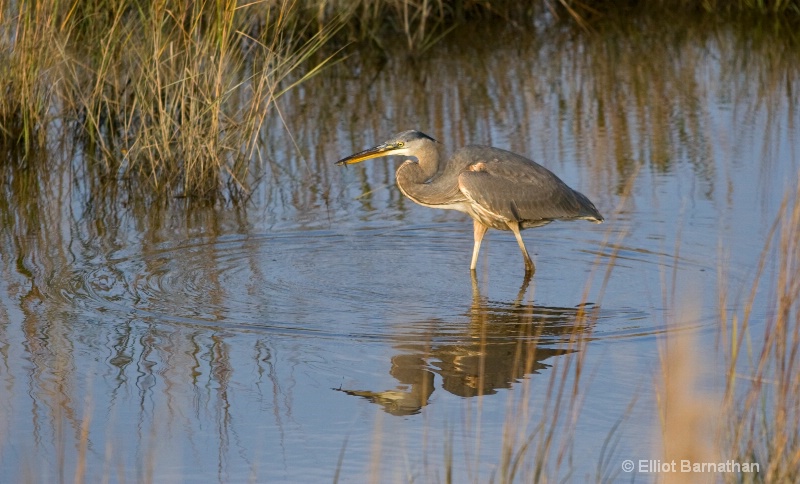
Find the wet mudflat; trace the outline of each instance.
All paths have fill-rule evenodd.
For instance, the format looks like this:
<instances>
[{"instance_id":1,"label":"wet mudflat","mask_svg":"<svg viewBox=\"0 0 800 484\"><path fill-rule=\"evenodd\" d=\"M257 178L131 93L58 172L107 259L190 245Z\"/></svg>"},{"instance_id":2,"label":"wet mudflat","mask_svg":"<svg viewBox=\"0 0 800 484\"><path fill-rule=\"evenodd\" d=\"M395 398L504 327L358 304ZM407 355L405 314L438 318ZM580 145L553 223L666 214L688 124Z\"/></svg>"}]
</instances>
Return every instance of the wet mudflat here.
<instances>
[{"instance_id":1,"label":"wet mudflat","mask_svg":"<svg viewBox=\"0 0 800 484\"><path fill-rule=\"evenodd\" d=\"M545 37L504 31L458 30L417 59L390 53L381 62L356 54L280 98L281 115L264 124L258 156L263 178L246 203L196 206L181 198L153 206L113 194L99 199L71 168L35 172L37 191L16 190L10 181L0 207L0 473L7 482L65 480L156 481L408 481L501 479L514 469L516 477L627 478L619 464L657 456L661 439L657 404L661 343L667 335L693 329L702 364L697 373L711 394L721 391L721 315L749 312L754 336L772 316L769 298L779 265L768 242L784 198L793 196L798 178L798 71L800 51L776 38L756 38L745 27L674 27L674 31L621 23L594 35ZM530 284L524 284L522 259L512 234L491 231L484 242L476 279L468 271L472 247L472 222L463 214L420 207L402 197L392 178L399 159L378 159L342 169L332 163L406 128L423 130L452 149L470 143L492 144L531 157L593 200L607 220L605 224L557 223L522 233L538 269ZM765 281L749 300L754 279Z\"/></svg>"}]
</instances>

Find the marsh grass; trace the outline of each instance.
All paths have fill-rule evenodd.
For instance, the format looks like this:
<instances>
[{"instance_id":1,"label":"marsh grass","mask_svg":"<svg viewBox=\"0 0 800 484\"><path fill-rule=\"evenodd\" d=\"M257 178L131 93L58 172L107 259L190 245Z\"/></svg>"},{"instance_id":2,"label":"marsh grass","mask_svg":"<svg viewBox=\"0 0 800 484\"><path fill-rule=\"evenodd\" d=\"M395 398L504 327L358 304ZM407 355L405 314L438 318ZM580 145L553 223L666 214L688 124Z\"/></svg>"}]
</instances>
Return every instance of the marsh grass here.
<instances>
[{"instance_id":1,"label":"marsh grass","mask_svg":"<svg viewBox=\"0 0 800 484\"><path fill-rule=\"evenodd\" d=\"M330 58L309 61L339 26L335 20L313 32L297 16L298 2L253 2L242 5L235 1L205 2L147 2L140 4L121 0L95 3L72 2L5 3L2 8L3 55L0 82L5 91L0 106L3 142L11 159L28 159L32 149L47 150L49 139L74 135L89 176L144 181L146 186L181 195L204 198L220 193L223 186L233 193L247 194L259 131L277 98L292 86L317 73Z\"/></svg>"},{"instance_id":2,"label":"marsh grass","mask_svg":"<svg viewBox=\"0 0 800 484\"><path fill-rule=\"evenodd\" d=\"M258 132L275 99L287 88L287 84L316 73L320 65L299 69L332 33L334 26L306 38L291 17L292 4L284 4L277 10L260 1L240 8L235 1L167 5L156 2L137 12L129 12L124 4L115 5L110 13L114 20L100 37L103 48L93 69L73 62L64 80L81 126L88 155L107 172L147 179L156 189L179 187L182 195L205 197L216 195L224 185L233 193L247 193ZM64 58L70 57L65 45L59 50Z\"/></svg>"},{"instance_id":3,"label":"marsh grass","mask_svg":"<svg viewBox=\"0 0 800 484\"><path fill-rule=\"evenodd\" d=\"M655 458L663 462L720 462L717 439L719 426L718 415L715 411L717 407L716 395L702 391L701 383L709 378L708 362L699 357L700 351L692 332L680 330L667 334L660 344L661 368L660 380L655 390L657 398L661 449L654 449ZM702 474L675 473L670 471L661 473L662 482L705 482L709 480Z\"/></svg>"},{"instance_id":4,"label":"marsh grass","mask_svg":"<svg viewBox=\"0 0 800 484\"><path fill-rule=\"evenodd\" d=\"M744 477L744 482L797 482L800 477L800 360L800 207L800 190L785 197L771 234L765 244L758 273L749 298L741 314L722 313L720 319L724 329L722 342L727 369L724 403L727 427L721 444L728 453L743 461L761 462L762 470L758 476ZM764 324L753 327L750 321L758 284L767 287L767 306L772 308ZM768 260L773 260L777 267L774 280L763 280L763 268Z\"/></svg>"},{"instance_id":5,"label":"marsh grass","mask_svg":"<svg viewBox=\"0 0 800 484\"><path fill-rule=\"evenodd\" d=\"M277 98L317 73L331 61L342 59L339 50L349 42L366 40L386 54L400 33L407 53L419 57L457 25L469 21L502 23L526 31L526 24L542 17L565 18L587 29L594 19L620 10L614 1L539 0L524 2L472 2L460 0L413 0L352 1L295 0L242 2L230 0L192 2L108 0L89 2L0 1L0 144L6 159L19 164L51 158L55 143L72 151L89 177L108 181L127 181L160 193L206 199L225 193L232 198L246 198L268 155L257 149L266 118L282 118L274 105ZM713 0L650 1L651 8L667 7L711 11L799 12L798 0L717 2ZM35 150L45 155L31 156Z\"/></svg>"},{"instance_id":6,"label":"marsh grass","mask_svg":"<svg viewBox=\"0 0 800 484\"><path fill-rule=\"evenodd\" d=\"M800 363L800 281L800 204L800 190L785 196L765 243L749 290L740 311L728 311L728 290L724 276L718 291L719 325L717 333L717 353L724 371L716 376L711 353L703 349L692 331L667 332L660 346L661 364L660 382L656 390L660 419L661 447L656 456L665 462L675 461L757 463L760 471L710 474L661 473L662 482L706 482L710 480L729 482L797 482L800 476L800 374L796 371ZM752 316L755 304L765 304L772 309L767 312L766 320L753 325Z\"/></svg>"}]
</instances>

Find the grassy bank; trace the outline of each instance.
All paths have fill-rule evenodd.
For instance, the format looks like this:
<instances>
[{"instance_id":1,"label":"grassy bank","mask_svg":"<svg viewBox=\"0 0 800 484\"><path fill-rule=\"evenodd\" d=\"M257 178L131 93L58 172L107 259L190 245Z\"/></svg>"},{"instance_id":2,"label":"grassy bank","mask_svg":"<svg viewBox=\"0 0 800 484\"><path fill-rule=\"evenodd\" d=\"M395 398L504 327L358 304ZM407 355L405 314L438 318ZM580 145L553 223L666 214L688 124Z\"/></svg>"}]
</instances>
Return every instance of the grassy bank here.
<instances>
[{"instance_id":1,"label":"grassy bank","mask_svg":"<svg viewBox=\"0 0 800 484\"><path fill-rule=\"evenodd\" d=\"M0 78L4 91L0 105L3 144L9 160L33 159L34 152L46 149L49 139L74 140L76 151L81 151L89 177L144 180L155 189L166 187L187 195L207 196L217 193L221 187L245 188L259 127L274 100L291 84L317 71L304 61L326 41L333 29L325 27L310 34L298 21L293 3L271 8L264 2L240 6L235 2L107 2L56 2L5 4L2 10L3 43Z\"/></svg>"},{"instance_id":2,"label":"grassy bank","mask_svg":"<svg viewBox=\"0 0 800 484\"><path fill-rule=\"evenodd\" d=\"M514 28L525 28L525 23L537 18L563 19L585 27L594 19L614 11L680 7L686 11L784 13L799 12L800 1L762 2L743 0L732 2L696 1L625 2L624 8L616 2L599 1L539 0L524 2L498 2L385 0L378 2L334 2L319 0L237 2L230 0L192 2L110 0L89 2L1 2L0 11L0 142L6 163L29 163L35 159L52 159L57 156L49 150L57 139L86 162L81 166L95 179L132 180L167 193L205 198L221 194L246 195L251 182L259 176L251 171L261 160L255 146L265 117L281 115L273 110L273 102L288 89L315 74L333 59L340 59L338 47L363 40L381 50L389 43L404 43L410 52L423 52L456 25L467 21L502 22ZM325 46L327 54L318 55Z\"/></svg>"}]
</instances>

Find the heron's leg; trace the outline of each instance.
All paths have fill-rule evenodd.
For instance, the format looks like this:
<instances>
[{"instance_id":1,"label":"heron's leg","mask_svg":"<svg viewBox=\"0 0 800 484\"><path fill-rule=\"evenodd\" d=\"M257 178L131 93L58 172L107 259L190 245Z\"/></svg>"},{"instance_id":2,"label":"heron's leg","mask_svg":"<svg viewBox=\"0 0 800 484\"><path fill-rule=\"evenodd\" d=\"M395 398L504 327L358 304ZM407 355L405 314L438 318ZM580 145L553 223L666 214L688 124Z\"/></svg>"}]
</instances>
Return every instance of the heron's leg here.
<instances>
[{"instance_id":1,"label":"heron's leg","mask_svg":"<svg viewBox=\"0 0 800 484\"><path fill-rule=\"evenodd\" d=\"M474 220L474 246L472 259L470 269L471 271L475 271L477 266L478 256L482 240L484 236L488 229L489 228L476 220Z\"/></svg>"},{"instance_id":2,"label":"heron's leg","mask_svg":"<svg viewBox=\"0 0 800 484\"><path fill-rule=\"evenodd\" d=\"M510 221L507 222L507 224L511 231L513 232L522 251L525 263L525 270L526 276L535 272L535 266L530 257L522 239L519 228L519 223Z\"/></svg>"}]
</instances>

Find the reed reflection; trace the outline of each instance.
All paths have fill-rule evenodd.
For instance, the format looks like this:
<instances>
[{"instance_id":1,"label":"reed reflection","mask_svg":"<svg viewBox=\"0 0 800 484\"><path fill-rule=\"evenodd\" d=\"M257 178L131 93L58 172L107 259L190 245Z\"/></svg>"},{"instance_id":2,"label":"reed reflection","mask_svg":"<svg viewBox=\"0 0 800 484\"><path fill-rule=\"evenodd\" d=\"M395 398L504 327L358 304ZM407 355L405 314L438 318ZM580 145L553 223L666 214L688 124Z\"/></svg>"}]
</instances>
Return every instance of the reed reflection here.
<instances>
[{"instance_id":1,"label":"reed reflection","mask_svg":"<svg viewBox=\"0 0 800 484\"><path fill-rule=\"evenodd\" d=\"M461 321L450 323L436 319L425 321L424 326L432 329L423 334L410 332L398 337L393 347L396 353L391 359L390 375L399 383L395 388L383 390L337 389L347 394L364 398L379 405L389 414L401 416L417 414L427 405L437 386L452 394L462 397L471 397L495 394L498 390L511 388L514 383L530 375L538 374L553 366L547 361L554 357L578 352L594 326L592 314L598 307L591 304L579 304L574 307L543 306L523 301L529 285L529 280L524 281L516 298L512 301L492 301L481 295L477 281L472 277L472 303L464 313L468 320L465 326ZM453 331L453 326L464 326L460 331Z\"/></svg>"}]
</instances>

